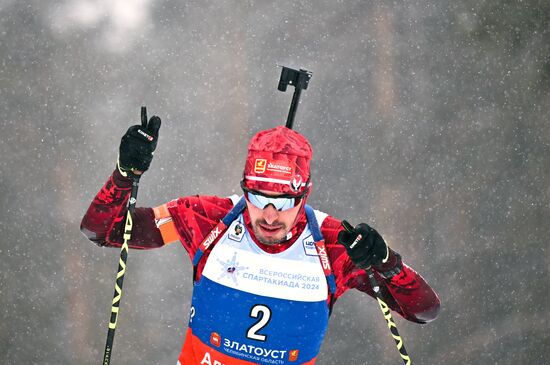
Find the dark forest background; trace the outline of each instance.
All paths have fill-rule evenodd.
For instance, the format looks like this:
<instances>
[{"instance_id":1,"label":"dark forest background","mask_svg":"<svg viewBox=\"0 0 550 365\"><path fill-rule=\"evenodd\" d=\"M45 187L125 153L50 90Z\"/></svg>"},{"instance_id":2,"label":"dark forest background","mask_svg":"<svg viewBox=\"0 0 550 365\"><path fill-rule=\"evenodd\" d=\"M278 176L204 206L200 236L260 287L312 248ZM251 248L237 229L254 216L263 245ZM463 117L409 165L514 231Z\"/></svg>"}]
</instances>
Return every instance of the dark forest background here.
<instances>
[{"instance_id":1,"label":"dark forest background","mask_svg":"<svg viewBox=\"0 0 550 365\"><path fill-rule=\"evenodd\" d=\"M0 316L0 362L4 364L98 364L102 358L119 251L96 247L79 233L79 223L91 199L114 169L120 137L130 125L138 123L141 104L163 119L159 145L151 168L141 180L138 206L155 206L177 197L201 193L226 196L238 192L248 138L257 131L284 123L292 94L278 92L279 64L313 70L311 85L303 94L295 127L310 139L315 151L313 166L314 190L309 203L339 218L366 222L377 228L412 267L422 274L442 298L440 318L425 326L395 318L414 364L545 364L550 350L549 244L550 224L550 1L505 1L256 1L96 0L26 1L4 0L0 2ZM182 246L172 245L156 251L130 252L113 358L113 364L175 364L183 340L191 294L191 266ZM401 362L376 302L359 292L349 292L337 303L318 364L397 364Z\"/></svg>"}]
</instances>

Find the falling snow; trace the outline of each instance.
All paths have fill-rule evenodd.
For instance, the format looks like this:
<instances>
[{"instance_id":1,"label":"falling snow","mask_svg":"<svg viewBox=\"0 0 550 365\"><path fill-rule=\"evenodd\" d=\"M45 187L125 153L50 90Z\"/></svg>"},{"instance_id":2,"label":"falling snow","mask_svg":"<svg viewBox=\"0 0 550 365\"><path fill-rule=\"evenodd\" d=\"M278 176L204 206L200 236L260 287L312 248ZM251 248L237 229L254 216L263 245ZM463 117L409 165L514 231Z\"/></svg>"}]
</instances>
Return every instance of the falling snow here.
<instances>
[{"instance_id":1,"label":"falling snow","mask_svg":"<svg viewBox=\"0 0 550 365\"><path fill-rule=\"evenodd\" d=\"M374 225L408 264L422 274L442 299L442 311L436 321L422 326L394 316L414 364L544 364L550 348L550 249L550 2L533 0L513 2L485 0L381 2L377 1L222 1L98 0L24 1L0 1L0 104L2 133L0 147L0 251L2 258L0 282L0 364L97 364L102 360L119 250L95 247L79 231L80 220L95 193L114 169L120 138L129 125L138 123L141 104L163 119L159 143L151 169L141 179L138 206L157 206L179 196L198 194L227 196L238 192L248 138L256 131L284 123L292 94L277 91L279 65L306 68L314 73L309 87L303 94L294 127L309 138L314 148L312 205L336 217ZM192 267L182 246L172 245L155 251L130 251L112 364L174 364L181 349L190 307ZM350 292L337 302L317 364L397 364L401 361L375 300L358 292Z\"/></svg>"}]
</instances>

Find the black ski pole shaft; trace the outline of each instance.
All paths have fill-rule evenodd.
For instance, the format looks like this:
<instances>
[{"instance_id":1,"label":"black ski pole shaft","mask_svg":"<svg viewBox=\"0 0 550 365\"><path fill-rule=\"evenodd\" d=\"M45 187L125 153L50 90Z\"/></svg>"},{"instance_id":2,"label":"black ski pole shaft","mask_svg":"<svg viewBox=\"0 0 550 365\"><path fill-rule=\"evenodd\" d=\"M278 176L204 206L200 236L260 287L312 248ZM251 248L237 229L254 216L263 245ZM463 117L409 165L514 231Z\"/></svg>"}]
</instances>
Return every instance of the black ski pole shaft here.
<instances>
[{"instance_id":1,"label":"black ski pole shaft","mask_svg":"<svg viewBox=\"0 0 550 365\"><path fill-rule=\"evenodd\" d=\"M386 321L391 334L396 344L399 353L405 365L412 365L412 362L406 350L402 339L399 333L395 323L392 316L391 311L388 305L384 301L380 292L380 286L375 278L374 273L372 267L368 267L366 270L370 284L374 292L379 305L384 317ZM346 221L342 221L343 227L349 232L353 232L353 227Z\"/></svg>"},{"instance_id":2,"label":"black ski pole shaft","mask_svg":"<svg viewBox=\"0 0 550 365\"><path fill-rule=\"evenodd\" d=\"M300 98L302 89L307 89L312 73L304 69L297 70L282 66L281 76L279 81L278 90L285 92L288 85L294 86L295 88L291 104L287 118L286 125L287 128L292 129Z\"/></svg>"},{"instance_id":3,"label":"black ski pole shaft","mask_svg":"<svg viewBox=\"0 0 550 365\"><path fill-rule=\"evenodd\" d=\"M366 270L368 275L369 281L376 295L377 300L384 317L386 321L391 334L396 344L399 353L405 365L411 365L412 362L406 350L402 339L399 333L395 323L392 316L391 311L389 307L384 301L381 296L379 284L377 282L372 268L369 268Z\"/></svg>"},{"instance_id":4,"label":"black ski pole shaft","mask_svg":"<svg viewBox=\"0 0 550 365\"><path fill-rule=\"evenodd\" d=\"M118 269L116 277L114 294L112 304L104 355L102 365L109 365L111 360L115 332L117 324L120 305L120 301L122 296L122 290L125 273L128 254L128 244L131 238L133 223L133 219L139 184L140 176L134 174L133 179L131 193L128 206L123 237L123 243L121 247ZM141 115L142 125L146 125L147 121L147 116L146 107L141 107Z\"/></svg>"},{"instance_id":5,"label":"black ski pole shaft","mask_svg":"<svg viewBox=\"0 0 550 365\"><path fill-rule=\"evenodd\" d=\"M299 88L295 88L291 104L287 118L286 125L287 128L292 129L296 113L298 107L299 101L301 94L301 89Z\"/></svg>"}]
</instances>

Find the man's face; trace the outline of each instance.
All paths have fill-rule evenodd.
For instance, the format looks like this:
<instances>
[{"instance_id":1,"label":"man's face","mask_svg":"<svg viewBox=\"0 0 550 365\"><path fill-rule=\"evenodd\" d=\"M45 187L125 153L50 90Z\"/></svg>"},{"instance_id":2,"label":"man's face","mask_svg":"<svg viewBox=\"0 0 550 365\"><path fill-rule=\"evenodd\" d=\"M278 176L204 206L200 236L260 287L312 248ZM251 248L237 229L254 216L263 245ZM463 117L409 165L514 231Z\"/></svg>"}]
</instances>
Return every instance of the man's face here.
<instances>
[{"instance_id":1,"label":"man's face","mask_svg":"<svg viewBox=\"0 0 550 365\"><path fill-rule=\"evenodd\" d=\"M300 208L303 203L302 199L297 206L284 211L279 211L271 204L268 205L263 209L258 208L246 200L247 207L251 220L253 230L256 237L263 244L271 245L283 242L286 240L286 236L294 225ZM266 191L261 191L261 193L268 194L272 196L278 195L277 193Z\"/></svg>"}]
</instances>

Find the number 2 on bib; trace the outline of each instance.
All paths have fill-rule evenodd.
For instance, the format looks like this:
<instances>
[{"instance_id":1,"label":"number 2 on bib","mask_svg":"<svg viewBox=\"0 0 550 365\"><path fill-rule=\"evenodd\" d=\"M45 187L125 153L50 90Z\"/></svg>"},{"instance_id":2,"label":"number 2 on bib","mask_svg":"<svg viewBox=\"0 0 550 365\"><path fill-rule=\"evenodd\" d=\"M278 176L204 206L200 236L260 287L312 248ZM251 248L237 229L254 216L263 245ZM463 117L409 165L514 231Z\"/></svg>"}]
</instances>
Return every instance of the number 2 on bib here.
<instances>
[{"instance_id":1,"label":"number 2 on bib","mask_svg":"<svg viewBox=\"0 0 550 365\"><path fill-rule=\"evenodd\" d=\"M250 313L250 317L259 318L259 320L248 329L247 334L247 338L254 340L261 341L266 341L267 335L259 334L258 332L269 323L271 316L271 311L268 306L258 304L252 307Z\"/></svg>"}]
</instances>

